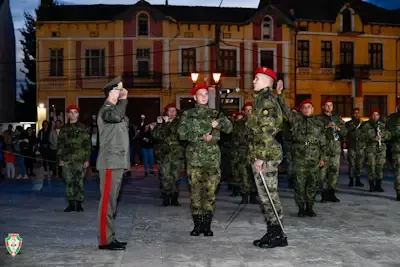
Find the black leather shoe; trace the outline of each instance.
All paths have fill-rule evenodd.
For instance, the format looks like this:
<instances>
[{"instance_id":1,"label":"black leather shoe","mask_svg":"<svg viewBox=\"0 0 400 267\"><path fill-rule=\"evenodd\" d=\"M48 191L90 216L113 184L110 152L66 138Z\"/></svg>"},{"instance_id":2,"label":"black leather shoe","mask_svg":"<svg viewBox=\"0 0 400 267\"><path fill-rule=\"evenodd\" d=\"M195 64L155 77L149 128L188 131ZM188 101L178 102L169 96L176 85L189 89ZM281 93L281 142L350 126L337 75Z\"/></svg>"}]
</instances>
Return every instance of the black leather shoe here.
<instances>
[{"instance_id":1,"label":"black leather shoe","mask_svg":"<svg viewBox=\"0 0 400 267\"><path fill-rule=\"evenodd\" d=\"M125 246L121 244L116 242L117 241L113 241L107 245L99 245L98 248L102 250L125 250L126 247Z\"/></svg>"},{"instance_id":2,"label":"black leather shoe","mask_svg":"<svg viewBox=\"0 0 400 267\"><path fill-rule=\"evenodd\" d=\"M124 246L128 245L127 244L127 242L121 242L117 240L114 240L114 242L118 243Z\"/></svg>"}]
</instances>

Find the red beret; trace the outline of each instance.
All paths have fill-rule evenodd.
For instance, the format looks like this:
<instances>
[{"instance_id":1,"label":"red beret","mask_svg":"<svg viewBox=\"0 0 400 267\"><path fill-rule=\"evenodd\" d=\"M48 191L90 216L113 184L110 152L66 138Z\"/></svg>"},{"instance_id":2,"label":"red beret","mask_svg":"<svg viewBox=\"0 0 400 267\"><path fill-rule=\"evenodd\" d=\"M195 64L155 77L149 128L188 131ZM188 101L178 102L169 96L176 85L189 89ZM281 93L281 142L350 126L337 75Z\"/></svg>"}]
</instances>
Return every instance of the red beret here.
<instances>
[{"instance_id":1,"label":"red beret","mask_svg":"<svg viewBox=\"0 0 400 267\"><path fill-rule=\"evenodd\" d=\"M276 81L277 79L277 75L272 69L265 67L260 67L256 69L256 74L260 73L263 74L267 75L271 77Z\"/></svg>"},{"instance_id":2,"label":"red beret","mask_svg":"<svg viewBox=\"0 0 400 267\"><path fill-rule=\"evenodd\" d=\"M209 87L205 81L203 84L199 84L197 85L193 88L192 88L190 93L192 94L190 95L195 95L198 90L203 89L207 89L208 91L208 87Z\"/></svg>"},{"instance_id":3,"label":"red beret","mask_svg":"<svg viewBox=\"0 0 400 267\"><path fill-rule=\"evenodd\" d=\"M166 105L164 109L166 111L170 108L176 108L176 104L172 103L171 103L167 105Z\"/></svg>"},{"instance_id":4,"label":"red beret","mask_svg":"<svg viewBox=\"0 0 400 267\"><path fill-rule=\"evenodd\" d=\"M242 110L246 109L244 108L248 106L252 107L253 106L252 102L247 102L243 105Z\"/></svg>"},{"instance_id":5,"label":"red beret","mask_svg":"<svg viewBox=\"0 0 400 267\"><path fill-rule=\"evenodd\" d=\"M326 105L325 104L330 102L333 103L333 100L331 98L327 98L323 103L322 106Z\"/></svg>"},{"instance_id":6,"label":"red beret","mask_svg":"<svg viewBox=\"0 0 400 267\"><path fill-rule=\"evenodd\" d=\"M353 112L356 111L360 111L360 108L353 108Z\"/></svg>"},{"instance_id":7,"label":"red beret","mask_svg":"<svg viewBox=\"0 0 400 267\"><path fill-rule=\"evenodd\" d=\"M370 117L371 116L376 112L376 113L380 113L380 110L377 108L373 108L370 113Z\"/></svg>"},{"instance_id":8,"label":"red beret","mask_svg":"<svg viewBox=\"0 0 400 267\"><path fill-rule=\"evenodd\" d=\"M69 105L66 110L67 113L71 111L72 110L78 110L76 111L80 112L80 108L78 106L74 105Z\"/></svg>"},{"instance_id":9,"label":"red beret","mask_svg":"<svg viewBox=\"0 0 400 267\"><path fill-rule=\"evenodd\" d=\"M300 110L303 106L303 105L307 104L311 104L312 106L312 103L311 98L310 100L309 98L304 100L299 104L299 108Z\"/></svg>"}]
</instances>

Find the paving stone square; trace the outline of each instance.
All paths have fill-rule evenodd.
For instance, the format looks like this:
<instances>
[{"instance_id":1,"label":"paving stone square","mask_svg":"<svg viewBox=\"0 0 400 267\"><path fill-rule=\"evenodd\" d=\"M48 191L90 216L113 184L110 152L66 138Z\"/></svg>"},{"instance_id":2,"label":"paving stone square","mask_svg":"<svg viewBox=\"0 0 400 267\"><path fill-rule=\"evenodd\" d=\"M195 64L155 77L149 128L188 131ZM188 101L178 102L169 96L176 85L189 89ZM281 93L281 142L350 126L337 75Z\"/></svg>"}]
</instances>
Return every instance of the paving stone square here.
<instances>
[{"instance_id":1,"label":"paving stone square","mask_svg":"<svg viewBox=\"0 0 400 267\"><path fill-rule=\"evenodd\" d=\"M143 177L141 168L135 168L132 177L125 178L117 216L117 240L129 242L125 251L101 251L97 249L97 213L99 198L98 182L96 178L87 178L85 184L85 212L81 213L74 212L68 213L62 212L68 203L64 199L65 185L61 179L43 177L42 170L37 170L37 177L25 180L8 180L0 182L0 235L4 238L10 233L19 233L23 240L21 252L13 258L6 250L4 241L0 241L0 266L87 266L98 267L103 266L142 267L265 267L319 267L348 266L389 267L400 266L400 202L396 202L391 171L385 172L384 193L369 193L367 184L364 188L347 188L346 166L343 166L337 196L341 199L340 203L316 203L315 210L318 216L314 218L298 218L292 190L287 188L286 179L280 179L280 194L285 214L284 223L288 238L289 246L267 250L257 248L252 245L253 240L262 236L266 229L259 206L248 204L228 228L228 220L240 202L240 197L231 197L224 183L217 197L217 208L212 227L214 233L214 237L190 237L189 233L193 227L190 212L190 205L187 181L183 178L181 188L180 207L161 207L158 186L158 177L154 176Z\"/></svg>"}]
</instances>

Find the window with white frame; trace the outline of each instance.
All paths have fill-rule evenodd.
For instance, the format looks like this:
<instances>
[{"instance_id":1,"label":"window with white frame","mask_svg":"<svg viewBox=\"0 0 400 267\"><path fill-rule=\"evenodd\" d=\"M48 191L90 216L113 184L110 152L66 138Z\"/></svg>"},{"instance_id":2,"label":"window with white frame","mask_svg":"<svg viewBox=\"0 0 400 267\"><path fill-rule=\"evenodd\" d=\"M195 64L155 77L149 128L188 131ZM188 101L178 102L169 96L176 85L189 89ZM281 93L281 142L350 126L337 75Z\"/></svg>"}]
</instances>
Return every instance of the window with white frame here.
<instances>
[{"instance_id":1,"label":"window with white frame","mask_svg":"<svg viewBox=\"0 0 400 267\"><path fill-rule=\"evenodd\" d=\"M195 72L196 70L196 48L183 48L185 49L181 49L181 74L182 76L186 76L190 75L191 72Z\"/></svg>"},{"instance_id":2,"label":"window with white frame","mask_svg":"<svg viewBox=\"0 0 400 267\"><path fill-rule=\"evenodd\" d=\"M149 34L149 28L148 15L144 13L140 13L138 17L138 35L141 36L148 36Z\"/></svg>"},{"instance_id":3,"label":"window with white frame","mask_svg":"<svg viewBox=\"0 0 400 267\"><path fill-rule=\"evenodd\" d=\"M106 74L105 50L106 49L86 49L85 54L85 76L105 76Z\"/></svg>"},{"instance_id":4,"label":"window with white frame","mask_svg":"<svg viewBox=\"0 0 400 267\"><path fill-rule=\"evenodd\" d=\"M150 75L150 49L148 48L138 48L136 51L137 71L137 75L140 77L146 77Z\"/></svg>"},{"instance_id":5,"label":"window with white frame","mask_svg":"<svg viewBox=\"0 0 400 267\"><path fill-rule=\"evenodd\" d=\"M54 77L60 77L64 76L64 53L63 48L50 48L49 51L49 76Z\"/></svg>"},{"instance_id":6,"label":"window with white frame","mask_svg":"<svg viewBox=\"0 0 400 267\"><path fill-rule=\"evenodd\" d=\"M273 39L273 25L274 25L272 17L268 16L264 16L262 23L262 39L266 40L267 39Z\"/></svg>"}]
</instances>

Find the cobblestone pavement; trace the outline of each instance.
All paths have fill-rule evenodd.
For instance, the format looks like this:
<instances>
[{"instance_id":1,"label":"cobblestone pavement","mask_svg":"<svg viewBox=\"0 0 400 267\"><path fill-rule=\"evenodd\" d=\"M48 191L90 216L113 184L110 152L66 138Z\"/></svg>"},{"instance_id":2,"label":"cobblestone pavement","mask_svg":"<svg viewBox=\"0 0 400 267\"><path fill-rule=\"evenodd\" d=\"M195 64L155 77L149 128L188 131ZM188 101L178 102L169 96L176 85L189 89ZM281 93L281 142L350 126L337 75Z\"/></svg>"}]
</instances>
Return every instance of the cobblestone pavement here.
<instances>
[{"instance_id":1,"label":"cobblestone pavement","mask_svg":"<svg viewBox=\"0 0 400 267\"><path fill-rule=\"evenodd\" d=\"M247 205L233 223L226 229L227 221L240 201L240 197L230 197L224 184L218 195L216 216L213 223L214 237L189 237L192 227L191 216L189 210L189 197L186 180L182 180L181 207L161 207L158 189L158 180L156 176L143 177L140 168L133 171L133 178L125 178L121 201L118 209L117 228L117 240L129 242L126 251L98 251L97 246L97 212L99 196L98 184L95 178L88 178L85 184L86 196L84 213L63 213L67 204L63 197L65 187L61 179L43 179L41 171L37 169L37 178L22 180L7 180L0 183L0 233L4 238L10 233L19 233L23 240L21 252L14 257L8 254L3 241L0 242L0 266L115 266L156 267L160 266L177 267L232 267L241 266L258 267L262 266L319 267L343 266L356 267L400 266L400 202L396 202L390 173L386 174L385 193L368 193L368 187L348 189L346 176L342 174L337 196L341 199L341 203L316 204L317 218L297 218L293 195L282 178L280 192L285 214L284 222L288 237L289 247L264 250L252 246L252 241L265 233L265 226L258 205Z\"/></svg>"}]
</instances>

